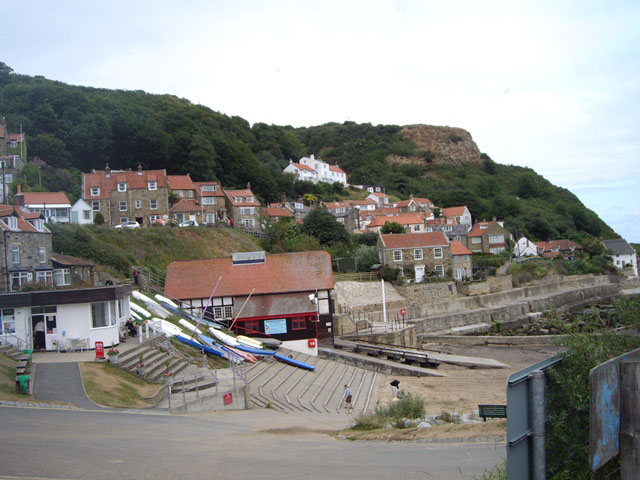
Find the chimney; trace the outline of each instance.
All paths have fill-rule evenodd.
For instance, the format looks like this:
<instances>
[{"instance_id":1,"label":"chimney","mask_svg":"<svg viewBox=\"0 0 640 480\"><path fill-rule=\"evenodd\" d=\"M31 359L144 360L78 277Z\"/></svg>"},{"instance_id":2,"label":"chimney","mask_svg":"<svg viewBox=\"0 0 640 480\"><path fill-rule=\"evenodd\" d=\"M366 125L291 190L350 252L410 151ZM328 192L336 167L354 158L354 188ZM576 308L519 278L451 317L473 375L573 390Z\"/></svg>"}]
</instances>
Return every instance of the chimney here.
<instances>
[{"instance_id":1,"label":"chimney","mask_svg":"<svg viewBox=\"0 0 640 480\"><path fill-rule=\"evenodd\" d=\"M282 207L285 207L286 203L286 196L285 192L283 192L281 198Z\"/></svg>"},{"instance_id":2,"label":"chimney","mask_svg":"<svg viewBox=\"0 0 640 480\"><path fill-rule=\"evenodd\" d=\"M138 163L137 172L138 175L142 175L143 170L142 167L141 163Z\"/></svg>"},{"instance_id":3,"label":"chimney","mask_svg":"<svg viewBox=\"0 0 640 480\"><path fill-rule=\"evenodd\" d=\"M248 182L246 187L248 191L249 190L251 189L251 186L250 182Z\"/></svg>"},{"instance_id":4,"label":"chimney","mask_svg":"<svg viewBox=\"0 0 640 480\"><path fill-rule=\"evenodd\" d=\"M105 177L108 178L110 177L111 171L108 163L106 163L105 168Z\"/></svg>"},{"instance_id":5,"label":"chimney","mask_svg":"<svg viewBox=\"0 0 640 480\"><path fill-rule=\"evenodd\" d=\"M24 195L21 190L21 185L19 182L17 185L17 191L15 195L14 196L14 205L20 206L24 206Z\"/></svg>"},{"instance_id":6,"label":"chimney","mask_svg":"<svg viewBox=\"0 0 640 480\"><path fill-rule=\"evenodd\" d=\"M493 222L496 222L497 221L497 217L495 216L493 216L492 219Z\"/></svg>"}]
</instances>

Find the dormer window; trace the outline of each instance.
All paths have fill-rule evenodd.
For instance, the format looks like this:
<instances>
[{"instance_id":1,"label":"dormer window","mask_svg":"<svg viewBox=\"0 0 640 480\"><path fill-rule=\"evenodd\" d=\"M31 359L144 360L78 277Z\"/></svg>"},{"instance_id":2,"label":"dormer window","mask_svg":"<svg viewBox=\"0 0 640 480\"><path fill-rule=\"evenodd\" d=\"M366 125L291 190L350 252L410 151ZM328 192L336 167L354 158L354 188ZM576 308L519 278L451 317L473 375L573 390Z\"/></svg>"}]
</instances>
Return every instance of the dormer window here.
<instances>
[{"instance_id":1,"label":"dormer window","mask_svg":"<svg viewBox=\"0 0 640 480\"><path fill-rule=\"evenodd\" d=\"M246 202L253 202L254 200L253 196L250 196L246 197Z\"/></svg>"},{"instance_id":2,"label":"dormer window","mask_svg":"<svg viewBox=\"0 0 640 480\"><path fill-rule=\"evenodd\" d=\"M201 185L201 191L204 192L216 192L217 190L217 186L215 185Z\"/></svg>"},{"instance_id":3,"label":"dormer window","mask_svg":"<svg viewBox=\"0 0 640 480\"><path fill-rule=\"evenodd\" d=\"M127 190L127 184L124 182L119 182L117 185L117 191L120 192L126 192Z\"/></svg>"},{"instance_id":4,"label":"dormer window","mask_svg":"<svg viewBox=\"0 0 640 480\"><path fill-rule=\"evenodd\" d=\"M236 203L242 203L243 199L243 197L234 197L235 204Z\"/></svg>"},{"instance_id":5,"label":"dormer window","mask_svg":"<svg viewBox=\"0 0 640 480\"><path fill-rule=\"evenodd\" d=\"M152 191L157 190L157 181L149 181L148 184L148 190Z\"/></svg>"},{"instance_id":6,"label":"dormer window","mask_svg":"<svg viewBox=\"0 0 640 480\"><path fill-rule=\"evenodd\" d=\"M44 222L42 219L38 218L39 219L35 219L35 226L38 231L43 231L44 229Z\"/></svg>"},{"instance_id":7,"label":"dormer window","mask_svg":"<svg viewBox=\"0 0 640 480\"><path fill-rule=\"evenodd\" d=\"M99 196L100 194L100 187L91 187L91 196Z\"/></svg>"},{"instance_id":8,"label":"dormer window","mask_svg":"<svg viewBox=\"0 0 640 480\"><path fill-rule=\"evenodd\" d=\"M9 229L13 230L17 230L18 228L18 221L17 217L13 216L9 216L8 219L7 223L9 227Z\"/></svg>"},{"instance_id":9,"label":"dormer window","mask_svg":"<svg viewBox=\"0 0 640 480\"><path fill-rule=\"evenodd\" d=\"M480 229L483 230L487 229L488 227L488 225L480 225Z\"/></svg>"}]
</instances>

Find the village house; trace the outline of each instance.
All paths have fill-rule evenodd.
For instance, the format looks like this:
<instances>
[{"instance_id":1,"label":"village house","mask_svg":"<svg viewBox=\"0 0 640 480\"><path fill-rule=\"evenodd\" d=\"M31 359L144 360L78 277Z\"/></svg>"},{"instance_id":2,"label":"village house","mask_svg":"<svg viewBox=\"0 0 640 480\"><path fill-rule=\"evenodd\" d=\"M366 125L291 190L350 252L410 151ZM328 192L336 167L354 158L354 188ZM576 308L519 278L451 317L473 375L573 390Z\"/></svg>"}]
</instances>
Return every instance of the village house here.
<instances>
[{"instance_id":1,"label":"village house","mask_svg":"<svg viewBox=\"0 0 640 480\"><path fill-rule=\"evenodd\" d=\"M330 336L333 314L331 294L334 285L330 254L321 251L266 255L262 252L247 252L234 254L230 257L202 260L173 262L168 266L164 291L166 295L181 301L181 307L198 318L204 310L206 318L227 323L235 333L258 337L271 337L283 341L283 347L309 354L317 354L317 339ZM223 279L214 291L219 278ZM214 295L210 304L209 296Z\"/></svg>"},{"instance_id":2,"label":"village house","mask_svg":"<svg viewBox=\"0 0 640 480\"><path fill-rule=\"evenodd\" d=\"M182 198L170 208L170 219L177 224L188 221L193 221L198 226L202 221L202 207L193 200Z\"/></svg>"},{"instance_id":3,"label":"village house","mask_svg":"<svg viewBox=\"0 0 640 480\"><path fill-rule=\"evenodd\" d=\"M156 220L168 217L169 212L168 189L165 170L157 170L145 171L139 164L137 171L112 171L107 164L104 171L93 171L82 176L82 198L91 205L95 216L98 212L102 214L106 224L113 225L121 224L131 220L137 221L141 226L146 226L156 223Z\"/></svg>"},{"instance_id":4,"label":"village house","mask_svg":"<svg viewBox=\"0 0 640 480\"><path fill-rule=\"evenodd\" d=\"M93 287L92 264L73 257L53 254L51 234L44 224L44 220L40 212L28 212L17 206L0 205L0 251L7 252L0 257L0 333L6 341L20 348L33 348L49 350L86 349L99 340L106 345L119 344L119 324L129 319L129 296L131 289L129 285L101 287ZM43 321L45 330L44 335L40 336L36 333L35 325Z\"/></svg>"},{"instance_id":5,"label":"village house","mask_svg":"<svg viewBox=\"0 0 640 480\"><path fill-rule=\"evenodd\" d=\"M475 254L495 254L507 250L507 240L511 240L511 235L503 226L501 222L494 220L489 222L477 222L468 233L468 248Z\"/></svg>"},{"instance_id":6,"label":"village house","mask_svg":"<svg viewBox=\"0 0 640 480\"><path fill-rule=\"evenodd\" d=\"M450 219L455 219L456 224L466 225L468 232L472 227L472 219L471 214L469 210L466 206L456 206L452 207L442 208L441 217L447 218L447 222Z\"/></svg>"},{"instance_id":7,"label":"village house","mask_svg":"<svg viewBox=\"0 0 640 480\"><path fill-rule=\"evenodd\" d=\"M554 259L557 258L562 258L566 260L574 260L581 254L582 250L581 246L567 239L562 239L560 240L555 240L535 242L537 248L538 254L546 258Z\"/></svg>"},{"instance_id":8,"label":"village house","mask_svg":"<svg viewBox=\"0 0 640 480\"><path fill-rule=\"evenodd\" d=\"M299 181L309 181L313 183L324 182L332 184L335 183L340 183L344 186L347 186L347 182L346 173L337 165L331 165L320 159L316 159L313 154L309 157L303 157L297 162L289 161L289 165L284 169L284 173L292 173Z\"/></svg>"},{"instance_id":9,"label":"village house","mask_svg":"<svg viewBox=\"0 0 640 480\"><path fill-rule=\"evenodd\" d=\"M516 243L514 247L514 256L517 258L532 256L538 256L538 249L535 243L531 241L525 237L521 237Z\"/></svg>"},{"instance_id":10,"label":"village house","mask_svg":"<svg viewBox=\"0 0 640 480\"><path fill-rule=\"evenodd\" d=\"M24 133L9 133L4 116L0 121L0 203L7 203L7 199L10 191L10 185L18 178L18 174L23 170L25 160L27 157L27 147Z\"/></svg>"},{"instance_id":11,"label":"village house","mask_svg":"<svg viewBox=\"0 0 640 480\"><path fill-rule=\"evenodd\" d=\"M181 198L192 200L196 200L196 187L189 174L185 175L167 175L167 183L170 190L172 192L176 195Z\"/></svg>"},{"instance_id":12,"label":"village house","mask_svg":"<svg viewBox=\"0 0 640 480\"><path fill-rule=\"evenodd\" d=\"M614 239L612 240L603 240L603 243L606 249L611 251L614 263L617 268L623 270L628 269L634 276L638 276L638 263L636 251L625 239Z\"/></svg>"},{"instance_id":13,"label":"village house","mask_svg":"<svg viewBox=\"0 0 640 480\"><path fill-rule=\"evenodd\" d=\"M353 232L360 229L359 216L359 210L354 205L349 202L341 201L343 202L321 202L321 206L325 208L335 217L337 221L343 225L348 232Z\"/></svg>"},{"instance_id":14,"label":"village house","mask_svg":"<svg viewBox=\"0 0 640 480\"><path fill-rule=\"evenodd\" d=\"M374 192L369 194L366 198L376 203L376 207L377 209L387 206L391 206L389 196L384 193L380 192Z\"/></svg>"},{"instance_id":15,"label":"village house","mask_svg":"<svg viewBox=\"0 0 640 480\"><path fill-rule=\"evenodd\" d=\"M71 210L71 219L70 223L75 224L84 225L93 224L93 211L91 206L87 202L80 198L72 205Z\"/></svg>"},{"instance_id":16,"label":"village house","mask_svg":"<svg viewBox=\"0 0 640 480\"><path fill-rule=\"evenodd\" d=\"M448 240L442 232L432 232L430 233L393 234L383 235L379 234L377 246L380 262L384 265L399 269L410 278L414 278L417 283L422 282L425 276L437 275L444 276L452 267L452 257ZM464 252L457 255L465 255Z\"/></svg>"},{"instance_id":17,"label":"village house","mask_svg":"<svg viewBox=\"0 0 640 480\"><path fill-rule=\"evenodd\" d=\"M240 190L224 190L227 215L231 218L233 225L243 227L247 229L255 229L260 228L261 219L260 204L252 192L249 183L246 189Z\"/></svg>"},{"instance_id":18,"label":"village house","mask_svg":"<svg viewBox=\"0 0 640 480\"><path fill-rule=\"evenodd\" d=\"M196 196L201 206L205 224L210 225L219 223L228 224L229 220L227 214L227 206L225 194L219 182L213 181L205 182L194 182L196 192Z\"/></svg>"},{"instance_id":19,"label":"village house","mask_svg":"<svg viewBox=\"0 0 640 480\"><path fill-rule=\"evenodd\" d=\"M261 223L262 227L266 229L269 225L277 221L282 218L288 218L293 219L293 213L288 209L280 206L281 204L277 203L273 203L266 207L261 209L262 217Z\"/></svg>"},{"instance_id":20,"label":"village house","mask_svg":"<svg viewBox=\"0 0 640 480\"><path fill-rule=\"evenodd\" d=\"M464 280L471 277L473 272L472 265L472 252L460 242L456 241L451 241L449 246L452 259L452 267L453 278L456 280Z\"/></svg>"},{"instance_id":21,"label":"village house","mask_svg":"<svg viewBox=\"0 0 640 480\"><path fill-rule=\"evenodd\" d=\"M433 216L432 211L435 207L431 201L427 198L415 198L411 195L410 199L397 202L396 207L403 213L407 213L420 212L424 213L426 218L432 218Z\"/></svg>"},{"instance_id":22,"label":"village house","mask_svg":"<svg viewBox=\"0 0 640 480\"><path fill-rule=\"evenodd\" d=\"M367 231L379 232L386 223L397 223L403 226L407 234L408 233L419 233L424 232L424 216L420 213L414 213L410 214L399 214L390 216L384 215L377 216L371 220L366 227Z\"/></svg>"},{"instance_id":23,"label":"village house","mask_svg":"<svg viewBox=\"0 0 640 480\"><path fill-rule=\"evenodd\" d=\"M21 192L21 184L17 184L17 191L14 197L14 203L19 206L23 206L28 211L42 213L45 223L55 223L68 224L71 220L71 205L65 193L63 192Z\"/></svg>"}]
</instances>

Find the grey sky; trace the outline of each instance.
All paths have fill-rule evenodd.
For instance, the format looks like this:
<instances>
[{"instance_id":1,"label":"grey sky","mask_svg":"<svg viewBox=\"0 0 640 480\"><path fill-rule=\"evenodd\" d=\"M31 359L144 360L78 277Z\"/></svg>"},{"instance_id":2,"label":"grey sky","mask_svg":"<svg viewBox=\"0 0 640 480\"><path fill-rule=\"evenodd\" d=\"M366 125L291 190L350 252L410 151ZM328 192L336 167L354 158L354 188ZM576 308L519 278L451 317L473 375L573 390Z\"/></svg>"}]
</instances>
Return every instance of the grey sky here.
<instances>
[{"instance_id":1,"label":"grey sky","mask_svg":"<svg viewBox=\"0 0 640 480\"><path fill-rule=\"evenodd\" d=\"M549 1L444 2L418 1L198 1L170 2L163 0L111 1L16 1L0 34L3 53L0 59L19 73L44 76L71 84L175 94L226 114L242 116L249 121L307 126L347 120L398 125L420 123L461 127L470 132L480 149L499 163L528 166L557 185L569 189L629 241L640 242L640 120L637 112L640 104L640 6L637 2Z\"/></svg>"}]
</instances>

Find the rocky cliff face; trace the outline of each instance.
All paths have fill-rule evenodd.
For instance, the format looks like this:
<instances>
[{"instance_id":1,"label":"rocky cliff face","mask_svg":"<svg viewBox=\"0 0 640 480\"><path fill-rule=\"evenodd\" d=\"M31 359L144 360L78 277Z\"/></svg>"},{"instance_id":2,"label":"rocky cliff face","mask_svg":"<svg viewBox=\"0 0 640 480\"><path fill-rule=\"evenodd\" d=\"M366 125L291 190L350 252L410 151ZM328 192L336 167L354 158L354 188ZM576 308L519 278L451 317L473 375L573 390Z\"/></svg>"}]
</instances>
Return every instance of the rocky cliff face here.
<instances>
[{"instance_id":1,"label":"rocky cliff face","mask_svg":"<svg viewBox=\"0 0 640 480\"><path fill-rule=\"evenodd\" d=\"M408 125L401 129L397 134L415 142L422 154L421 156L410 157L390 156L387 160L391 163L418 163L423 165L427 163L436 164L449 164L460 165L464 163L482 163L481 154L469 132L460 128L423 125Z\"/></svg>"}]
</instances>

